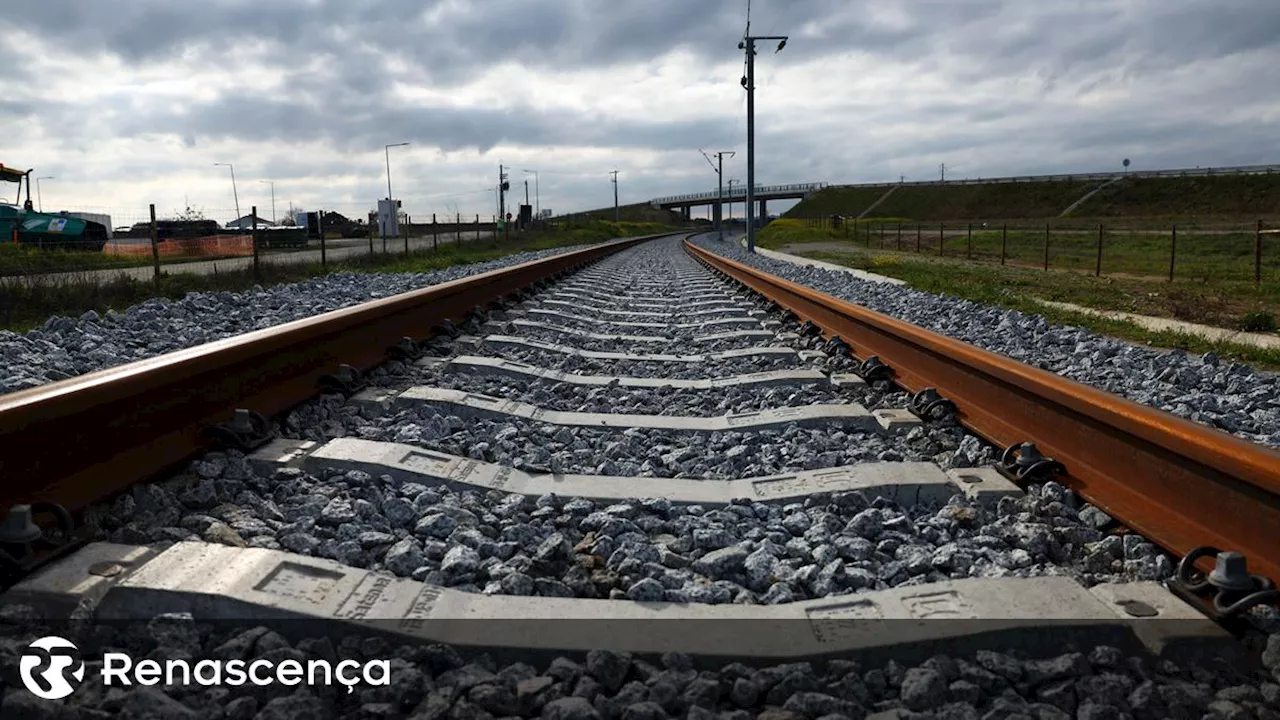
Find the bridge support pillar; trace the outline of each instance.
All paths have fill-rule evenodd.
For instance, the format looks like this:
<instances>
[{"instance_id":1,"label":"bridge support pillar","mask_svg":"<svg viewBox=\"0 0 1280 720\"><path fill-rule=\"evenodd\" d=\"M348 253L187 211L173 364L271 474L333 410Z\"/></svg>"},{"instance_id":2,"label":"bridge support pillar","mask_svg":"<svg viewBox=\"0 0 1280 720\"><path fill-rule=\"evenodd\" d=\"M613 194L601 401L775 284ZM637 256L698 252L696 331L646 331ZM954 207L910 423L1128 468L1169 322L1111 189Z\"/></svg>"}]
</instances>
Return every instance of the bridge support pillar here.
<instances>
[{"instance_id":1,"label":"bridge support pillar","mask_svg":"<svg viewBox=\"0 0 1280 720\"><path fill-rule=\"evenodd\" d=\"M685 221L689 221L691 218L691 206L685 206L682 210L682 216Z\"/></svg>"}]
</instances>

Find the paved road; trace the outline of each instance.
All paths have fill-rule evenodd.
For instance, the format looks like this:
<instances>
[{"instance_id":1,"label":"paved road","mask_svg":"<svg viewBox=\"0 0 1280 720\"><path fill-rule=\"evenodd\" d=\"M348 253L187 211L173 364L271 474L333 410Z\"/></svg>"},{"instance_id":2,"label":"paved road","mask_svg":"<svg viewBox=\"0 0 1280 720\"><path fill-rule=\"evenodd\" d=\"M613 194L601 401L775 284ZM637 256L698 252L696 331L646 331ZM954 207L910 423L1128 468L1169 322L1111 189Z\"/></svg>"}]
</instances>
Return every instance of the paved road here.
<instances>
[{"instance_id":1,"label":"paved road","mask_svg":"<svg viewBox=\"0 0 1280 720\"><path fill-rule=\"evenodd\" d=\"M185 273L208 274L252 267L252 257L235 257L206 261L164 264L161 270L169 274ZM45 280L97 278L104 281L123 276L147 281L155 276L153 266L142 266L77 272L59 273L31 276L36 279ZM327 240L326 259L332 261L369 254L369 241L366 239ZM276 264L312 264L320 262L321 253L318 246L312 250L270 253L260 257L260 262ZM410 249L430 249L433 245L433 237L428 236L411 238L409 243ZM491 238L492 232L462 231L461 236L462 243ZM387 238L387 250L392 253L403 252L405 239ZM444 246L455 244L456 240L454 233L439 235L439 245ZM382 252L382 239L377 237L373 242L375 252Z\"/></svg>"}]
</instances>

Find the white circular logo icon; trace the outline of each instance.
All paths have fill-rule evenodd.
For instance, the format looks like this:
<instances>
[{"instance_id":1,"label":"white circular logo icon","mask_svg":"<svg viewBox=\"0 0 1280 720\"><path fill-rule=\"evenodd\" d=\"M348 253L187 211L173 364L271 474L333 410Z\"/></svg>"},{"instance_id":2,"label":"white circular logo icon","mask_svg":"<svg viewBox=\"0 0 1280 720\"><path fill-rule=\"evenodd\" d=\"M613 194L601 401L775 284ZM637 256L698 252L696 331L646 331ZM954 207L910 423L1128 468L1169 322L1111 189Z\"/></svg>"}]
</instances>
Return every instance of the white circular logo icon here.
<instances>
[{"instance_id":1,"label":"white circular logo icon","mask_svg":"<svg viewBox=\"0 0 1280 720\"><path fill-rule=\"evenodd\" d=\"M79 648L66 639L55 636L47 636L32 642L20 659L20 673L25 687L36 696L48 700L57 700L69 696L83 679L85 670L83 661L79 656ZM75 680L74 686L68 679L68 675Z\"/></svg>"}]
</instances>

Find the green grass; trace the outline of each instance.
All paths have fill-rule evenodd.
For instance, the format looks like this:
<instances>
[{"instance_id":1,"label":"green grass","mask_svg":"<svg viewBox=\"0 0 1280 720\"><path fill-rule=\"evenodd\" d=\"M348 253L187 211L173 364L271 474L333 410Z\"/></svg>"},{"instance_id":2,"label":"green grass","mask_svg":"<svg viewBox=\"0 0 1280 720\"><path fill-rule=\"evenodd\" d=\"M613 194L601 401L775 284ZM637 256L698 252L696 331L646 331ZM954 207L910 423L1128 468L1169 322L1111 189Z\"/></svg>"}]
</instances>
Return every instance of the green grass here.
<instances>
[{"instance_id":1,"label":"green grass","mask_svg":"<svg viewBox=\"0 0 1280 720\"><path fill-rule=\"evenodd\" d=\"M1213 351L1221 356L1270 370L1280 369L1280 351L1232 343L1218 342L1179 332L1154 332L1127 321L1120 321L1049 307L1035 301L1039 298L1102 309L1153 314L1152 307L1166 303L1183 304L1194 309L1223 292L1233 292L1241 299L1249 298L1250 290L1243 288L1206 288L1193 283L1160 284L1084 276L1074 273L1047 273L1018 268L1004 268L906 256L853 247L845 251L812 251L802 255L904 280L915 289L938 294L943 294L1010 309L1044 316L1053 323L1084 327L1096 332L1162 348L1178 348L1197 353ZM1280 300L1280 283L1260 291L1274 307Z\"/></svg>"},{"instance_id":2,"label":"green grass","mask_svg":"<svg viewBox=\"0 0 1280 720\"><path fill-rule=\"evenodd\" d=\"M0 276L5 276L101 269L123 268L148 265L152 263L152 258L112 256L97 252L66 250L43 249L27 245L17 245L10 243L0 244Z\"/></svg>"},{"instance_id":3,"label":"green grass","mask_svg":"<svg viewBox=\"0 0 1280 720\"><path fill-rule=\"evenodd\" d=\"M1084 221L1102 220L1110 224L1162 225L1213 222L1280 221L1280 174L1165 178L1128 178L1105 187L1072 212L1070 217ZM992 223L1012 220L1057 219L1069 206L1103 183L1090 181L901 186L872 212L869 216L902 217L921 222L976 220ZM884 194L885 188L834 187L815 193L786 212L786 217L823 217L837 214L857 216Z\"/></svg>"},{"instance_id":4,"label":"green grass","mask_svg":"<svg viewBox=\"0 0 1280 720\"><path fill-rule=\"evenodd\" d=\"M810 227L804 220L778 219L759 234L761 246L776 249L792 243L839 242L882 250L898 250L938 256L941 233L943 255L999 264L1003 255L1005 265L1044 268L1047 230L1049 268L1095 273L1098 266L1098 226L1074 221L1051 222L1034 226L1025 223L1005 226L989 225L985 231L978 222L901 223L894 221L878 223L870 219L838 229ZM1174 250L1174 279L1196 280L1210 285L1220 282L1251 283L1255 270L1255 234L1250 226L1177 227L1175 249L1173 228L1113 228L1103 223L1101 274L1116 276L1134 276L1152 279L1168 279L1171 251ZM1269 281L1280 277L1280 235L1262 235L1262 277Z\"/></svg>"},{"instance_id":5,"label":"green grass","mask_svg":"<svg viewBox=\"0 0 1280 720\"><path fill-rule=\"evenodd\" d=\"M900 186L870 213L867 218L907 218L916 221L1055 217L1098 184L1073 181L955 185ZM785 216L796 218L839 214L857 216L882 196L888 188L830 188L814 194L798 203Z\"/></svg>"},{"instance_id":6,"label":"green grass","mask_svg":"<svg viewBox=\"0 0 1280 720\"><path fill-rule=\"evenodd\" d=\"M378 273L431 271L455 265L483 262L520 252L595 243L619 237L631 237L673 231L675 227L651 223L619 223L594 221L568 225L502 242L441 245L438 250L366 255L331 263L326 266L262 262L256 279L251 268L213 274L163 273L158 283L127 278L117 278L104 282L86 273L50 279L30 277L0 278L0 329L22 332L41 325L52 315L78 316L90 310L102 313L113 308L119 311L154 297L181 298L190 292L240 291L257 285L270 286L338 272Z\"/></svg>"},{"instance_id":7,"label":"green grass","mask_svg":"<svg viewBox=\"0 0 1280 720\"><path fill-rule=\"evenodd\" d=\"M1074 215L1090 217L1140 216L1195 218L1244 217L1275 217L1280 215L1280 174L1260 175L1230 175L1176 178L1136 178L1123 180L1101 191L1075 211Z\"/></svg>"},{"instance_id":8,"label":"green grass","mask_svg":"<svg viewBox=\"0 0 1280 720\"><path fill-rule=\"evenodd\" d=\"M863 187L838 187L824 189L813 194L803 200L786 213L783 217L800 217L842 215L856 217L877 201L887 192L888 188L882 187L867 188Z\"/></svg>"}]
</instances>

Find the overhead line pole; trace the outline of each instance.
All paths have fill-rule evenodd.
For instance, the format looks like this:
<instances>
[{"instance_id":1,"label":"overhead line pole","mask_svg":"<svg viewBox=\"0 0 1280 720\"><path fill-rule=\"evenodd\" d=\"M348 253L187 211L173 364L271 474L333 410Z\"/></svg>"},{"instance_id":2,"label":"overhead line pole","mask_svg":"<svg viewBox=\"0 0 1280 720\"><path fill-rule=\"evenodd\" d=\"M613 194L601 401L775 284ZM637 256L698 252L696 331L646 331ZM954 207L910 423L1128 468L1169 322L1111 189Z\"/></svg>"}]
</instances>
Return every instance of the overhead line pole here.
<instances>
[{"instance_id":1,"label":"overhead line pole","mask_svg":"<svg viewBox=\"0 0 1280 720\"><path fill-rule=\"evenodd\" d=\"M620 222L618 196L617 178L619 171L615 170L611 172L614 189L615 211L615 223Z\"/></svg>"},{"instance_id":2,"label":"overhead line pole","mask_svg":"<svg viewBox=\"0 0 1280 720\"><path fill-rule=\"evenodd\" d=\"M737 154L731 151L720 151L715 154L719 164L712 164L712 168L716 171L718 178L718 185L715 229L720 239L723 239L723 232L722 223L724 211L723 207L724 203L723 159L727 155L732 158ZM709 163L711 163L710 157L705 152L700 150Z\"/></svg>"},{"instance_id":3,"label":"overhead line pole","mask_svg":"<svg viewBox=\"0 0 1280 720\"><path fill-rule=\"evenodd\" d=\"M754 70L755 42L759 40L778 40L779 44L775 54L785 47L788 38L784 36L752 36L747 34L738 47L746 51L746 74L742 79L742 84L747 92L747 165L746 210L747 232L747 252L755 253L754 189L755 185L754 166Z\"/></svg>"}]
</instances>

